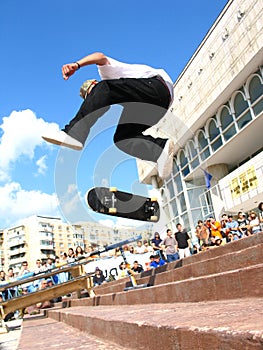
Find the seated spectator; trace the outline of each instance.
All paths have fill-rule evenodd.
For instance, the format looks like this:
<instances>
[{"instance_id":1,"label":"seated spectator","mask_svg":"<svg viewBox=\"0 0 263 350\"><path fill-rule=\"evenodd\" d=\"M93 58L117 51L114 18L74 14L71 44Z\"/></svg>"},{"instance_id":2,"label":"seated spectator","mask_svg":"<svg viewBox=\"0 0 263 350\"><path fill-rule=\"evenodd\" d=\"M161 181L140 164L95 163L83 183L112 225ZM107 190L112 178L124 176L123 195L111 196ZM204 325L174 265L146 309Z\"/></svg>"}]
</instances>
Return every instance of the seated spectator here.
<instances>
[{"instance_id":1,"label":"seated spectator","mask_svg":"<svg viewBox=\"0 0 263 350\"><path fill-rule=\"evenodd\" d=\"M145 240L144 239L143 246L145 250L144 251L145 253L149 252L153 252L153 247L150 245L149 244L147 240Z\"/></svg>"},{"instance_id":2,"label":"seated spectator","mask_svg":"<svg viewBox=\"0 0 263 350\"><path fill-rule=\"evenodd\" d=\"M215 246L219 246L222 245L222 239L219 237L215 237Z\"/></svg>"},{"instance_id":3,"label":"seated spectator","mask_svg":"<svg viewBox=\"0 0 263 350\"><path fill-rule=\"evenodd\" d=\"M55 263L53 259L52 258L48 258L47 261L46 266L47 270L51 270L55 267Z\"/></svg>"},{"instance_id":4,"label":"seated spectator","mask_svg":"<svg viewBox=\"0 0 263 350\"><path fill-rule=\"evenodd\" d=\"M84 256L84 251L81 246L77 246L75 252L75 256L76 258L80 258Z\"/></svg>"},{"instance_id":5,"label":"seated spectator","mask_svg":"<svg viewBox=\"0 0 263 350\"><path fill-rule=\"evenodd\" d=\"M259 219L261 226L261 231L263 231L263 202L260 202L258 206L259 214Z\"/></svg>"},{"instance_id":6,"label":"seated spectator","mask_svg":"<svg viewBox=\"0 0 263 350\"><path fill-rule=\"evenodd\" d=\"M132 246L130 246L129 249L130 254L134 254L134 247Z\"/></svg>"},{"instance_id":7,"label":"seated spectator","mask_svg":"<svg viewBox=\"0 0 263 350\"><path fill-rule=\"evenodd\" d=\"M222 238L221 229L221 227L220 222L215 220L215 218L211 217L207 220L208 225L209 223L210 228L211 236L215 237L219 237Z\"/></svg>"},{"instance_id":8,"label":"seated spectator","mask_svg":"<svg viewBox=\"0 0 263 350\"><path fill-rule=\"evenodd\" d=\"M253 212L250 212L250 223L249 221L250 230L251 234L255 234L261 232L260 222L258 217L255 211L251 211Z\"/></svg>"},{"instance_id":9,"label":"seated spectator","mask_svg":"<svg viewBox=\"0 0 263 350\"><path fill-rule=\"evenodd\" d=\"M199 253L200 251L200 247L196 244L193 245L192 253L193 255Z\"/></svg>"},{"instance_id":10,"label":"seated spectator","mask_svg":"<svg viewBox=\"0 0 263 350\"><path fill-rule=\"evenodd\" d=\"M162 259L161 259L159 254L157 254L153 256L153 260L150 264L150 267L153 268L157 268L157 267L165 265L166 262Z\"/></svg>"},{"instance_id":11,"label":"seated spectator","mask_svg":"<svg viewBox=\"0 0 263 350\"><path fill-rule=\"evenodd\" d=\"M121 252L119 247L117 247L116 249L115 247L114 256L116 257L121 256Z\"/></svg>"},{"instance_id":12,"label":"seated spectator","mask_svg":"<svg viewBox=\"0 0 263 350\"><path fill-rule=\"evenodd\" d=\"M226 235L228 235L230 233L234 234L235 232L239 237L240 235L240 231L238 229L238 222L235 220L234 220L232 215L228 215L228 221L225 226L226 231Z\"/></svg>"},{"instance_id":13,"label":"seated spectator","mask_svg":"<svg viewBox=\"0 0 263 350\"><path fill-rule=\"evenodd\" d=\"M223 238L226 238L227 237L226 228L226 224L228 221L228 216L227 214L223 214L220 222L221 228L221 233Z\"/></svg>"},{"instance_id":14,"label":"seated spectator","mask_svg":"<svg viewBox=\"0 0 263 350\"><path fill-rule=\"evenodd\" d=\"M143 254L147 251L145 251L145 247L143 246L142 241L138 241L137 244L137 246L135 248L135 254Z\"/></svg>"},{"instance_id":15,"label":"seated spectator","mask_svg":"<svg viewBox=\"0 0 263 350\"><path fill-rule=\"evenodd\" d=\"M28 263L27 261L23 261L18 275L21 276L25 275L30 272L29 268L28 267Z\"/></svg>"},{"instance_id":16,"label":"seated spectator","mask_svg":"<svg viewBox=\"0 0 263 350\"><path fill-rule=\"evenodd\" d=\"M135 273L140 273L144 271L144 270L141 264L138 263L138 261L134 261L133 266L131 269L132 272Z\"/></svg>"},{"instance_id":17,"label":"seated spectator","mask_svg":"<svg viewBox=\"0 0 263 350\"><path fill-rule=\"evenodd\" d=\"M102 270L99 269L99 267L96 267L95 270L95 275L93 277L93 285L96 286L100 285L105 282L105 276L103 274Z\"/></svg>"},{"instance_id":18,"label":"seated spectator","mask_svg":"<svg viewBox=\"0 0 263 350\"><path fill-rule=\"evenodd\" d=\"M75 260L75 253L73 249L74 248L69 248L68 251L67 258L67 262L70 263L74 262Z\"/></svg>"},{"instance_id":19,"label":"seated spectator","mask_svg":"<svg viewBox=\"0 0 263 350\"><path fill-rule=\"evenodd\" d=\"M249 228L249 221L246 219L246 215L244 213L240 212L239 211L237 220L238 224L238 228L241 237L249 236L250 235Z\"/></svg>"},{"instance_id":20,"label":"seated spectator","mask_svg":"<svg viewBox=\"0 0 263 350\"><path fill-rule=\"evenodd\" d=\"M210 233L209 230L202 220L199 220L197 225L195 233L198 239L198 243L200 246L204 243L208 244L209 238Z\"/></svg>"},{"instance_id":21,"label":"seated spectator","mask_svg":"<svg viewBox=\"0 0 263 350\"><path fill-rule=\"evenodd\" d=\"M122 262L119 266L118 277L116 278L120 279L125 277L129 275L128 270L126 266L125 262Z\"/></svg>"},{"instance_id":22,"label":"seated spectator","mask_svg":"<svg viewBox=\"0 0 263 350\"><path fill-rule=\"evenodd\" d=\"M40 309L49 308L54 306L53 302L51 301L43 301L45 302L40 302L36 304L29 307L27 307L27 312L31 315L38 314L40 313ZM40 284L39 291L47 288L48 286L47 280L43 279Z\"/></svg>"},{"instance_id":23,"label":"seated spectator","mask_svg":"<svg viewBox=\"0 0 263 350\"><path fill-rule=\"evenodd\" d=\"M36 261L36 265L34 269L35 274L39 273L43 271L42 263L40 259L37 259Z\"/></svg>"}]
</instances>

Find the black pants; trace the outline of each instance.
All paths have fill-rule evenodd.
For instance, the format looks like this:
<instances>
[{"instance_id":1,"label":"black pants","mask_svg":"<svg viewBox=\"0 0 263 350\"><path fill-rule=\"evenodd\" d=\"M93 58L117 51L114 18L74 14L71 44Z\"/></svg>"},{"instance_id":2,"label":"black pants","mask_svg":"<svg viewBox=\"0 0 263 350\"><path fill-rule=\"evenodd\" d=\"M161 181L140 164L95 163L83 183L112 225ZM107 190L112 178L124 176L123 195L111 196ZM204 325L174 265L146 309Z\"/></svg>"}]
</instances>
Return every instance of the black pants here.
<instances>
[{"instance_id":1,"label":"black pants","mask_svg":"<svg viewBox=\"0 0 263 350\"><path fill-rule=\"evenodd\" d=\"M163 117L167 110L170 102L170 96L169 91L165 84L154 76L153 78L142 78L138 79L132 78L125 78L108 80L104 80L98 83L84 101L75 117L65 126L64 131L79 141L84 144L88 136L90 129L103 114L114 104L119 104L123 106L122 112L114 137L114 142L118 148L126 153L138 158L156 162L164 146L167 139L156 138L142 134L145 130L154 125Z\"/></svg>"}]
</instances>

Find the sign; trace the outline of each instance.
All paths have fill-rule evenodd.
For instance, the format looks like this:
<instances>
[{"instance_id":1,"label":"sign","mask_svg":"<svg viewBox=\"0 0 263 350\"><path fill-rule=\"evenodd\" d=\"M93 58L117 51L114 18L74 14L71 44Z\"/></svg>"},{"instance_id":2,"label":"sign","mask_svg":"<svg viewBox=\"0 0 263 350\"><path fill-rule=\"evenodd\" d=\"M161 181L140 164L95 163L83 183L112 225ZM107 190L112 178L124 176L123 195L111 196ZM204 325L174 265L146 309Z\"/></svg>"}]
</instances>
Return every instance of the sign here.
<instances>
[{"instance_id":1,"label":"sign","mask_svg":"<svg viewBox=\"0 0 263 350\"><path fill-rule=\"evenodd\" d=\"M232 179L229 183L232 199L237 198L255 188L258 186L258 181L256 173L254 166L249 167L245 172L243 172L236 177Z\"/></svg>"}]
</instances>

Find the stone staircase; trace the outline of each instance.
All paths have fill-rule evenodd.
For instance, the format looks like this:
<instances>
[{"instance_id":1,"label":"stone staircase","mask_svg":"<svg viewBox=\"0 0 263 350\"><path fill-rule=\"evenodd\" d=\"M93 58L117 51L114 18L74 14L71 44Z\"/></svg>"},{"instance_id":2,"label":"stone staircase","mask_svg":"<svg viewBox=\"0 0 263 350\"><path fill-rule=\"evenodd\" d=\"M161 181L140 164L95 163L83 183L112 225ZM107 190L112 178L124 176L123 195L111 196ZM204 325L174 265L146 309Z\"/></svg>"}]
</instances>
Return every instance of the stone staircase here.
<instances>
[{"instance_id":1,"label":"stone staircase","mask_svg":"<svg viewBox=\"0 0 263 350\"><path fill-rule=\"evenodd\" d=\"M245 350L263 349L263 232L240 240L224 245L163 266L152 270L146 271L136 277L139 286L145 284L150 287L125 290L131 286L129 278L111 282L98 287L94 289L96 296L91 298L73 299L69 301L70 307L48 311L48 318L24 320L22 333L18 350L32 350L29 346L29 340L32 335L32 326L35 322L34 329L45 334L46 346L51 347L60 344L62 349L89 349L92 343L99 349L165 349L188 350L192 349L213 350L228 350L232 349ZM67 337L57 338L60 332L70 335L71 342L67 342Z\"/></svg>"}]
</instances>

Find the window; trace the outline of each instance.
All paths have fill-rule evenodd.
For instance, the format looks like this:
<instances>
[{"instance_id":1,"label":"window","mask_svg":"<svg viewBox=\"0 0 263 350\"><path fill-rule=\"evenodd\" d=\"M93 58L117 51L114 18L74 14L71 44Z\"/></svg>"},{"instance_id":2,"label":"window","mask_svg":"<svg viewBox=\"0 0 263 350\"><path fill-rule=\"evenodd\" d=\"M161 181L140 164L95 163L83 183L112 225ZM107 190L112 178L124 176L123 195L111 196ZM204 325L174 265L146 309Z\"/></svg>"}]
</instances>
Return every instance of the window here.
<instances>
[{"instance_id":1,"label":"window","mask_svg":"<svg viewBox=\"0 0 263 350\"><path fill-rule=\"evenodd\" d=\"M203 130L201 130L198 135L198 143L200 150L200 156L202 161L204 161L210 156L210 152L208 144L208 140L206 138Z\"/></svg>"},{"instance_id":2,"label":"window","mask_svg":"<svg viewBox=\"0 0 263 350\"><path fill-rule=\"evenodd\" d=\"M235 97L234 102L234 106L235 114L239 130L240 129L242 129L248 122L252 120L251 113L250 115L249 107L247 101L245 101L244 96L240 91Z\"/></svg>"},{"instance_id":3,"label":"window","mask_svg":"<svg viewBox=\"0 0 263 350\"><path fill-rule=\"evenodd\" d=\"M249 84L249 93L252 106L255 116L256 116L262 112L263 108L263 85L258 75L255 75L251 80Z\"/></svg>"},{"instance_id":4,"label":"window","mask_svg":"<svg viewBox=\"0 0 263 350\"><path fill-rule=\"evenodd\" d=\"M216 122L213 118L210 122L208 131L209 133L210 140L211 146L213 150L214 151L216 151L221 145L222 147L222 141L219 128L217 127Z\"/></svg>"},{"instance_id":5,"label":"window","mask_svg":"<svg viewBox=\"0 0 263 350\"><path fill-rule=\"evenodd\" d=\"M236 129L234 123L233 117L230 112L229 107L228 109L225 105L222 110L220 114L221 125L223 134L225 141L229 140L230 138L236 134Z\"/></svg>"},{"instance_id":6,"label":"window","mask_svg":"<svg viewBox=\"0 0 263 350\"><path fill-rule=\"evenodd\" d=\"M170 202L172 210L172 215L173 217L178 216L178 207L176 201L177 200L174 200Z\"/></svg>"},{"instance_id":7,"label":"window","mask_svg":"<svg viewBox=\"0 0 263 350\"><path fill-rule=\"evenodd\" d=\"M185 157L185 152L183 151L180 152L179 160L183 176L187 176L185 175L189 174L189 169L188 160L186 156Z\"/></svg>"},{"instance_id":8,"label":"window","mask_svg":"<svg viewBox=\"0 0 263 350\"><path fill-rule=\"evenodd\" d=\"M198 153L195 145L193 140L190 140L188 143L189 150L190 156L190 162L192 169L196 168L199 164Z\"/></svg>"}]
</instances>

